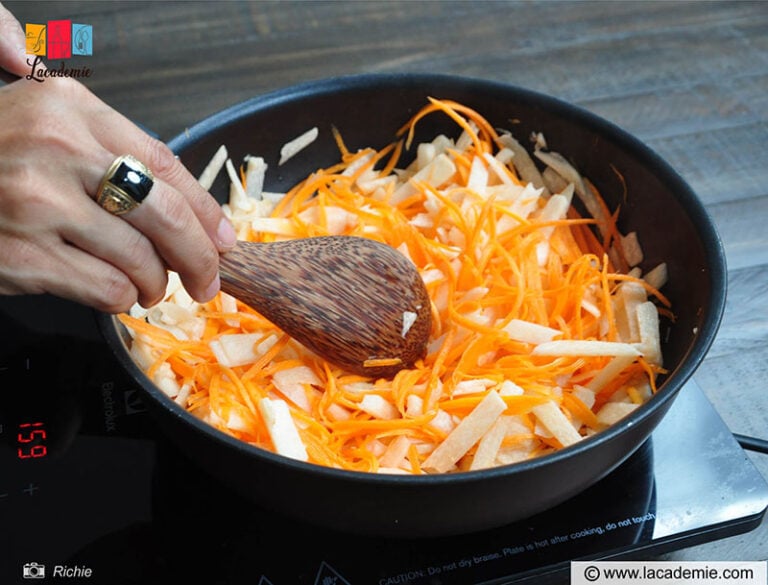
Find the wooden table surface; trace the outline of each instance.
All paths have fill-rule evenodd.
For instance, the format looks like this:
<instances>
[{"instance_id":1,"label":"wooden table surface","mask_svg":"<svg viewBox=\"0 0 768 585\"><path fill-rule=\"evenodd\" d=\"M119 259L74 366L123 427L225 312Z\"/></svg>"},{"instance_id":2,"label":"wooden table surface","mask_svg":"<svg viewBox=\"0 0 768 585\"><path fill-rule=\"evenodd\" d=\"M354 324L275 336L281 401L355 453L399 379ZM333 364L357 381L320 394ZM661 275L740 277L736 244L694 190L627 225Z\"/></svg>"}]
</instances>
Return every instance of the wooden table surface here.
<instances>
[{"instance_id":1,"label":"wooden table surface","mask_svg":"<svg viewBox=\"0 0 768 585\"><path fill-rule=\"evenodd\" d=\"M299 82L361 72L439 72L492 79L530 88L577 104L613 122L638 137L674 166L702 199L719 228L728 259L729 292L725 317L713 347L694 377L733 432L768 438L768 161L768 2L565 2L437 1L235 2L8 2L3 3L24 23L66 18L93 26L93 56L73 58L70 65L88 66L93 72L84 82L108 104L167 139L204 117L253 96ZM755 560L768 558L768 522L753 532L665 555L666 560ZM757 467L768 478L768 455L748 454Z\"/></svg>"}]
</instances>

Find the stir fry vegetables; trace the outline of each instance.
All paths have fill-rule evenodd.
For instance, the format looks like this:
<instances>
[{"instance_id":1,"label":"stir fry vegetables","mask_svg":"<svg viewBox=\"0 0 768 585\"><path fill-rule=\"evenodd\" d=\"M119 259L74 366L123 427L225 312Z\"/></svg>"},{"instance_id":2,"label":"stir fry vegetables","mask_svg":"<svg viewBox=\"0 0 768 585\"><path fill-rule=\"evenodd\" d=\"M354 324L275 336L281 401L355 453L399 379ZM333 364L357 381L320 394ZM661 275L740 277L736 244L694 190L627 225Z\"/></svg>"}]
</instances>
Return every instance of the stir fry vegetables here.
<instances>
[{"instance_id":1,"label":"stir fry vegetables","mask_svg":"<svg viewBox=\"0 0 768 585\"><path fill-rule=\"evenodd\" d=\"M669 302L659 290L667 278L664 264L642 275L642 250L634 234L620 234L616 224L617 210L610 211L595 187L562 156L547 149L544 136L536 136L533 157L510 133L495 130L480 114L458 103L431 98L384 149L350 150L335 130L340 163L313 173L285 194L263 191L266 163L258 156L248 156L238 172L223 146L200 180L207 183L225 166L233 185L225 209L244 240L265 241L326 235L356 235L387 243L415 262L430 293L434 323L427 358L390 379L370 379L341 371L312 354L250 308L224 293L204 305L193 302L173 274L166 299L146 312L137 307L119 318L133 335L132 355L155 383L184 408L224 432L259 447L314 464L367 472L425 474L473 470L518 462L566 447L610 426L648 400L663 369L659 329L659 313L671 316ZM412 145L415 127L427 115L449 116L456 123L456 138L438 135L430 142ZM289 156L306 155L317 132L311 130ZM416 152L408 167L399 167L403 151ZM576 197L589 214L582 218L573 202Z\"/></svg>"}]
</instances>

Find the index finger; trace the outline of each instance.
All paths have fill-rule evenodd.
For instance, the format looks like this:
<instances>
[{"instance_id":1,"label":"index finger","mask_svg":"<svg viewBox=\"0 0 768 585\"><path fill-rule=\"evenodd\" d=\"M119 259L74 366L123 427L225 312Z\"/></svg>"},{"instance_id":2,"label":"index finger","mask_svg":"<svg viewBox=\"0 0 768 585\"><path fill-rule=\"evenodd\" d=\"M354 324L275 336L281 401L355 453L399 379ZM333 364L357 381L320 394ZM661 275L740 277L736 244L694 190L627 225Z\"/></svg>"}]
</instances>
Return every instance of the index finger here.
<instances>
[{"instance_id":1,"label":"index finger","mask_svg":"<svg viewBox=\"0 0 768 585\"><path fill-rule=\"evenodd\" d=\"M155 177L182 195L206 233L219 252L225 252L235 245L235 233L229 221L225 216L219 203L201 186L197 180L181 163L164 143L148 135L128 120L118 115L118 119L110 131L106 133L102 143L109 150L117 154L132 154L142 162L154 173ZM120 141L116 140L114 136L120 136Z\"/></svg>"},{"instance_id":2,"label":"index finger","mask_svg":"<svg viewBox=\"0 0 768 585\"><path fill-rule=\"evenodd\" d=\"M0 4L0 68L16 76L20 77L27 73L28 69L26 62L26 44L25 35L19 23L10 11L9 11Z\"/></svg>"},{"instance_id":3,"label":"index finger","mask_svg":"<svg viewBox=\"0 0 768 585\"><path fill-rule=\"evenodd\" d=\"M188 291L196 300L207 301L219 290L218 271L218 254L230 249L235 245L236 236L231 224L218 203L198 182L165 144L151 137L121 115L108 110L92 131L107 150L117 155L130 153L151 170L155 177L154 185L141 206L121 216L150 239L169 268L178 272ZM88 190L95 195L99 185Z\"/></svg>"}]
</instances>

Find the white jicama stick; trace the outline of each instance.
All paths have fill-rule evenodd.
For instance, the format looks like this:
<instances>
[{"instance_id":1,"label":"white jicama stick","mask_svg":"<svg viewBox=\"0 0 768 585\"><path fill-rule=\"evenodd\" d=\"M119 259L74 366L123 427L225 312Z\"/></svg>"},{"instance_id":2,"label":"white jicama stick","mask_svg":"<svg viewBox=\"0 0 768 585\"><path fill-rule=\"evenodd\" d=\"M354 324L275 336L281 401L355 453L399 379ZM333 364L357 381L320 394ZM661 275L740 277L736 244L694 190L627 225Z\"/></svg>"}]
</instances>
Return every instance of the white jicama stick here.
<instances>
[{"instance_id":1,"label":"white jicama stick","mask_svg":"<svg viewBox=\"0 0 768 585\"><path fill-rule=\"evenodd\" d=\"M547 222L564 219L570 206L570 201L566 195L558 194L550 196L545 205L541 210L537 218L540 222ZM540 229L544 237L548 239L554 231L555 226L547 226ZM566 191L572 189L569 186Z\"/></svg>"},{"instance_id":2,"label":"white jicama stick","mask_svg":"<svg viewBox=\"0 0 768 585\"><path fill-rule=\"evenodd\" d=\"M381 420L392 420L399 417L399 412L395 406L382 397L376 394L369 394L364 396L360 404L360 409L374 417Z\"/></svg>"},{"instance_id":3,"label":"white jicama stick","mask_svg":"<svg viewBox=\"0 0 768 585\"><path fill-rule=\"evenodd\" d=\"M464 380L456 384L452 393L452 396L457 396L485 392L487 389L496 385L496 380L478 378L480 379L474 379Z\"/></svg>"},{"instance_id":4,"label":"white jicama stick","mask_svg":"<svg viewBox=\"0 0 768 585\"><path fill-rule=\"evenodd\" d=\"M569 197L561 194L551 195L537 217L540 222L547 222L564 219L571 204ZM545 239L537 245L537 252L538 262L540 266L545 266L547 261L550 247L549 241L555 228L554 224L540 228L540 233ZM566 189L572 193L573 188L570 184Z\"/></svg>"},{"instance_id":5,"label":"white jicama stick","mask_svg":"<svg viewBox=\"0 0 768 585\"><path fill-rule=\"evenodd\" d=\"M180 405L181 407L186 408L189 396L191 392L192 384L184 384L175 398L173 399L175 403Z\"/></svg>"},{"instance_id":6,"label":"white jicama stick","mask_svg":"<svg viewBox=\"0 0 768 585\"><path fill-rule=\"evenodd\" d=\"M624 252L625 258L629 266L633 267L639 265L643 260L644 256L643 251L638 238L637 232L633 231L624 236L621 236L622 247Z\"/></svg>"},{"instance_id":7,"label":"white jicama stick","mask_svg":"<svg viewBox=\"0 0 768 585\"><path fill-rule=\"evenodd\" d=\"M246 161L245 186L247 197L258 200L262 200L262 194L267 165L262 157L248 156Z\"/></svg>"},{"instance_id":8,"label":"white jicama stick","mask_svg":"<svg viewBox=\"0 0 768 585\"><path fill-rule=\"evenodd\" d=\"M576 431L568 419L554 402L549 402L533 407L532 411L542 425L565 447L574 444L582 439L581 435Z\"/></svg>"},{"instance_id":9,"label":"white jicama stick","mask_svg":"<svg viewBox=\"0 0 768 585\"><path fill-rule=\"evenodd\" d=\"M292 221L286 218L264 217L256 217L251 222L251 229L255 232L260 232L273 234L281 236L295 236L296 231Z\"/></svg>"},{"instance_id":10,"label":"white jicama stick","mask_svg":"<svg viewBox=\"0 0 768 585\"><path fill-rule=\"evenodd\" d=\"M510 134L506 132L500 135L500 140L504 146L513 152L513 164L523 181L532 183L536 188L545 188L545 181L527 150ZM544 198L550 195L549 191L544 191Z\"/></svg>"},{"instance_id":11,"label":"white jicama stick","mask_svg":"<svg viewBox=\"0 0 768 585\"><path fill-rule=\"evenodd\" d=\"M396 468L401 464L405 457L411 444L410 439L405 435L400 435L392 440L384 453L379 458L379 466L385 468Z\"/></svg>"},{"instance_id":12,"label":"white jicama stick","mask_svg":"<svg viewBox=\"0 0 768 585\"><path fill-rule=\"evenodd\" d=\"M506 403L495 391L491 391L456 427L448 436L430 455L424 462L422 466L426 469L432 469L438 472L445 472L452 468L459 459L486 433L506 408Z\"/></svg>"},{"instance_id":13,"label":"white jicama stick","mask_svg":"<svg viewBox=\"0 0 768 585\"><path fill-rule=\"evenodd\" d=\"M477 157L472 160L469 175L467 181L467 187L481 195L485 195L487 186L488 186L489 174L482 158Z\"/></svg>"},{"instance_id":14,"label":"white jicama stick","mask_svg":"<svg viewBox=\"0 0 768 585\"><path fill-rule=\"evenodd\" d=\"M318 136L318 127L314 127L299 136L283 145L280 152L280 159L278 164L281 165L288 161L292 157L315 141Z\"/></svg>"},{"instance_id":15,"label":"white jicama stick","mask_svg":"<svg viewBox=\"0 0 768 585\"><path fill-rule=\"evenodd\" d=\"M636 356L628 355L621 355L613 358L585 387L596 393L600 391L609 382L617 376L627 367L635 361Z\"/></svg>"},{"instance_id":16,"label":"white jicama stick","mask_svg":"<svg viewBox=\"0 0 768 585\"><path fill-rule=\"evenodd\" d=\"M227 334L211 341L209 345L220 364L229 367L235 367L240 366L254 362L258 357L255 347L257 342L264 336L260 333L240 333L236 334Z\"/></svg>"},{"instance_id":17,"label":"white jicama stick","mask_svg":"<svg viewBox=\"0 0 768 585\"><path fill-rule=\"evenodd\" d=\"M537 149L534 153L535 156L554 170L568 182L574 184L575 192L581 197L585 197L587 190L581 175L561 154ZM593 212L597 210L590 208L591 206L587 205L589 212L597 219Z\"/></svg>"},{"instance_id":18,"label":"white jicama stick","mask_svg":"<svg viewBox=\"0 0 768 585\"><path fill-rule=\"evenodd\" d=\"M200 184L205 190L209 190L227 160L228 154L225 145L221 145L207 165L203 170L198 180Z\"/></svg>"},{"instance_id":19,"label":"white jicama stick","mask_svg":"<svg viewBox=\"0 0 768 585\"><path fill-rule=\"evenodd\" d=\"M554 337L562 334L562 332L552 328L527 321L517 319L513 319L503 328L512 340L519 341L524 343L539 344L546 342L552 341Z\"/></svg>"},{"instance_id":20,"label":"white jicama stick","mask_svg":"<svg viewBox=\"0 0 768 585\"><path fill-rule=\"evenodd\" d=\"M433 185L440 185L450 178L455 173L456 169L454 164L446 154L440 154L431 162L427 166L420 170L407 182L398 187L393 194L391 199L391 203L396 204L410 196L416 192L416 188L412 185L412 182L426 182Z\"/></svg>"},{"instance_id":21,"label":"white jicama stick","mask_svg":"<svg viewBox=\"0 0 768 585\"><path fill-rule=\"evenodd\" d=\"M551 193L560 193L570 185L573 186L573 183L569 183L551 167L546 167L542 173L542 177L544 181L547 190Z\"/></svg>"},{"instance_id":22,"label":"white jicama stick","mask_svg":"<svg viewBox=\"0 0 768 585\"><path fill-rule=\"evenodd\" d=\"M308 388L321 385L321 381L310 367L304 365L278 371L273 374L272 380L276 389L301 409L310 412L311 408L309 398L307 394Z\"/></svg>"},{"instance_id":23,"label":"white jicama stick","mask_svg":"<svg viewBox=\"0 0 768 585\"><path fill-rule=\"evenodd\" d=\"M636 410L639 406L638 404L622 402L607 402L596 415L597 421L606 427L614 424L623 418Z\"/></svg>"},{"instance_id":24,"label":"white jicama stick","mask_svg":"<svg viewBox=\"0 0 768 585\"><path fill-rule=\"evenodd\" d=\"M469 469L474 470L488 468L493 466L497 455L508 429L510 417L504 416L500 416L492 426L479 441L478 446Z\"/></svg>"},{"instance_id":25,"label":"white jicama stick","mask_svg":"<svg viewBox=\"0 0 768 585\"><path fill-rule=\"evenodd\" d=\"M640 304L647 301L647 295L643 286L637 283L628 281L621 284L617 289L615 296L615 317L616 325L620 340L627 343L632 343L640 341L639 325L637 319L637 309Z\"/></svg>"},{"instance_id":26,"label":"white jicama stick","mask_svg":"<svg viewBox=\"0 0 768 585\"><path fill-rule=\"evenodd\" d=\"M648 284L657 289L662 288L666 283L668 279L667 263L661 263L645 274L644 279Z\"/></svg>"},{"instance_id":27,"label":"white jicama stick","mask_svg":"<svg viewBox=\"0 0 768 585\"><path fill-rule=\"evenodd\" d=\"M241 208L246 207L248 198L232 161L228 158L225 163L226 170L230 179L230 205L236 208Z\"/></svg>"},{"instance_id":28,"label":"white jicama stick","mask_svg":"<svg viewBox=\"0 0 768 585\"><path fill-rule=\"evenodd\" d=\"M264 420L277 453L297 460L308 461L308 455L291 415L288 405L284 400L264 398L258 402L258 408Z\"/></svg>"},{"instance_id":29,"label":"white jicama stick","mask_svg":"<svg viewBox=\"0 0 768 585\"><path fill-rule=\"evenodd\" d=\"M538 345L533 349L532 354L536 355L559 356L567 355L572 356L638 356L642 354L634 345L627 343L586 340L555 340Z\"/></svg>"},{"instance_id":30,"label":"white jicama stick","mask_svg":"<svg viewBox=\"0 0 768 585\"><path fill-rule=\"evenodd\" d=\"M563 177L567 181L573 183L576 193L581 200L589 213L597 222L603 236L605 236L605 226L608 219L605 215L602 207L597 198L589 187L589 183L560 153L537 150L533 154Z\"/></svg>"},{"instance_id":31,"label":"white jicama stick","mask_svg":"<svg viewBox=\"0 0 768 585\"><path fill-rule=\"evenodd\" d=\"M237 300L227 293L221 292L220 295L223 313L229 313L233 315L237 314L238 310L237 305ZM231 327L240 327L240 318L232 316L223 320Z\"/></svg>"},{"instance_id":32,"label":"white jicama stick","mask_svg":"<svg viewBox=\"0 0 768 585\"><path fill-rule=\"evenodd\" d=\"M658 309L654 303L650 301L646 301L637 307L637 318L641 340L639 344L635 344L648 362L657 366L662 366L662 358Z\"/></svg>"},{"instance_id":33,"label":"white jicama stick","mask_svg":"<svg viewBox=\"0 0 768 585\"><path fill-rule=\"evenodd\" d=\"M493 172L498 179L504 184L510 186L516 185L510 177L508 172L501 161L489 153L484 153L483 158L488 165L489 170ZM512 157L513 155L511 151L507 149L504 150Z\"/></svg>"}]
</instances>

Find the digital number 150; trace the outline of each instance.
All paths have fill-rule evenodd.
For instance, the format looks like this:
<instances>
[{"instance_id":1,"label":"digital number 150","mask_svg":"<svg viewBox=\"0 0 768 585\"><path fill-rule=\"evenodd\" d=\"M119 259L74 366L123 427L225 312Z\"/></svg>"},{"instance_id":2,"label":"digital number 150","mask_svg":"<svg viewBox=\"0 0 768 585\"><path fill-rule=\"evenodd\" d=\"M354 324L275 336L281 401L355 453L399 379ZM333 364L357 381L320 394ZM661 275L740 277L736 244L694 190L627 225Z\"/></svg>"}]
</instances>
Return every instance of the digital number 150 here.
<instances>
[{"instance_id":1,"label":"digital number 150","mask_svg":"<svg viewBox=\"0 0 768 585\"><path fill-rule=\"evenodd\" d=\"M47 453L47 448L44 442L47 436L43 422L36 422L32 423L25 423L19 424L17 438L19 445L17 452L19 459L37 458L44 457Z\"/></svg>"}]
</instances>

